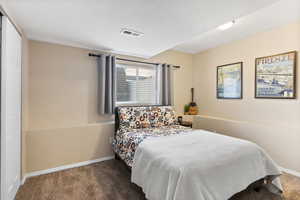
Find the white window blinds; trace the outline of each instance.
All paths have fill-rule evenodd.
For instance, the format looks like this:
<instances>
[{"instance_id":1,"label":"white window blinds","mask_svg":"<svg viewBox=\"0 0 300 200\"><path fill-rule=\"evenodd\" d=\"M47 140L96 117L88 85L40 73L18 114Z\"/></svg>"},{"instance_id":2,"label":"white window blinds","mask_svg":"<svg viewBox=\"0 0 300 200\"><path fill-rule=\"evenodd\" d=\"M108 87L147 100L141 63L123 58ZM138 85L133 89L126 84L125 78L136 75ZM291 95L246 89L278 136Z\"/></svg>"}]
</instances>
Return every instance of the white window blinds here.
<instances>
[{"instance_id":1,"label":"white window blinds","mask_svg":"<svg viewBox=\"0 0 300 200\"><path fill-rule=\"evenodd\" d=\"M159 88L159 79L157 66L153 65L137 64L127 64L117 63L116 68L116 87L117 105L153 105L159 103L159 95L160 91Z\"/></svg>"}]
</instances>

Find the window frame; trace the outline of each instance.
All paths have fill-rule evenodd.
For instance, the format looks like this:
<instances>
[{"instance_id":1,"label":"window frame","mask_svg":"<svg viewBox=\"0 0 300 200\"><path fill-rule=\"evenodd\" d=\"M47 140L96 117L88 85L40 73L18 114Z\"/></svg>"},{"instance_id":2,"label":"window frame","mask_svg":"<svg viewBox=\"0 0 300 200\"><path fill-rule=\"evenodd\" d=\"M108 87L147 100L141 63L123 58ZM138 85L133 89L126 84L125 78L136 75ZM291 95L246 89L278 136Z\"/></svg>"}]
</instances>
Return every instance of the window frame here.
<instances>
[{"instance_id":1,"label":"window frame","mask_svg":"<svg viewBox=\"0 0 300 200\"><path fill-rule=\"evenodd\" d=\"M116 66L116 68L120 66L121 65L122 66L134 68L136 69L136 81L140 80L139 79L139 73L141 68L151 68L154 70L155 74L154 87L151 89L155 92L156 91L155 97L156 95L155 102L153 103L144 103L132 101L118 101L117 96L117 87L116 88L116 106L144 106L142 105L149 106L160 105L161 92L160 91L161 78L159 77L160 73L159 72L159 68L157 65L145 64L140 64L121 61L117 61ZM118 78L117 72L116 74L116 81L118 81L117 76ZM116 82L116 87L117 85L117 83Z\"/></svg>"}]
</instances>

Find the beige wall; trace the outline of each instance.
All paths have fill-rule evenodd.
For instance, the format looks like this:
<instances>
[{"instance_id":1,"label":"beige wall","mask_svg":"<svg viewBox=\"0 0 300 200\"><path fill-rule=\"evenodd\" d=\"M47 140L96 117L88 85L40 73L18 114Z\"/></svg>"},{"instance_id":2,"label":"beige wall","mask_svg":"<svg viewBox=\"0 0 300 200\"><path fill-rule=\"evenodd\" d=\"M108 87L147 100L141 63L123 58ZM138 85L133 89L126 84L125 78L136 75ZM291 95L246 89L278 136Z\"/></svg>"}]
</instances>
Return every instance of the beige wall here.
<instances>
[{"instance_id":1,"label":"beige wall","mask_svg":"<svg viewBox=\"0 0 300 200\"><path fill-rule=\"evenodd\" d=\"M266 32L257 34L245 39L217 47L195 55L193 67L193 84L196 94L196 101L199 105L201 116L197 121L197 127L220 131L226 134L248 139L256 142L266 149L277 162L283 167L295 170L300 171L300 99L293 100L254 99L255 58L265 56L281 53L289 51L300 51L300 22L298 22ZM244 62L243 71L243 91L244 95L243 100L220 100L216 99L216 66L240 61ZM299 81L300 75L300 69L297 73ZM298 86L297 92L300 96L300 90Z\"/></svg>"},{"instance_id":2,"label":"beige wall","mask_svg":"<svg viewBox=\"0 0 300 200\"><path fill-rule=\"evenodd\" d=\"M88 56L89 50L35 41L29 41L29 75L28 100L29 104L28 121L28 130L26 133L26 146L27 150L26 163L26 171L29 172L46 169L68 164L95 159L112 155L111 147L109 140L113 133L113 124L108 122L111 118L97 115L97 72L96 59ZM189 89L192 84L192 56L190 55L173 51L167 51L151 59L151 61L170 63L183 66L180 70L175 70L175 107L180 113L183 109L183 105L189 101Z\"/></svg>"}]
</instances>

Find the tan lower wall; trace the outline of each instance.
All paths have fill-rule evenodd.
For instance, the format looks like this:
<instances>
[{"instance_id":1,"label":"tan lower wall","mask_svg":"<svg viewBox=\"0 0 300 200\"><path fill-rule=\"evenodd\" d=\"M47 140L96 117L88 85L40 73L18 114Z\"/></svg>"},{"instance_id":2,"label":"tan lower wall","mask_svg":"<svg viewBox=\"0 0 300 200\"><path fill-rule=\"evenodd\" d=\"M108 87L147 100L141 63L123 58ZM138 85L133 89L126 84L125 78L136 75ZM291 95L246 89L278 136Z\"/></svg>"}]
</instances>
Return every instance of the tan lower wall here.
<instances>
[{"instance_id":1,"label":"tan lower wall","mask_svg":"<svg viewBox=\"0 0 300 200\"><path fill-rule=\"evenodd\" d=\"M300 155L299 146L300 142L299 137L300 129L296 127L285 126L277 125L276 127L272 124L261 123L257 122L252 122L232 120L202 115L203 116L196 116L194 119L194 128L209 130L215 132L221 133L226 135L244 139L254 142L264 148L269 154L281 167L289 169L300 172Z\"/></svg>"},{"instance_id":2,"label":"tan lower wall","mask_svg":"<svg viewBox=\"0 0 300 200\"><path fill-rule=\"evenodd\" d=\"M28 172L43 170L56 167L63 165L71 164L89 160L92 160L113 155L111 150L110 137L112 136L114 128L114 124L89 124L91 125L69 128L62 128L45 130L29 131L26 133L27 138L26 142L27 150L27 166Z\"/></svg>"}]
</instances>

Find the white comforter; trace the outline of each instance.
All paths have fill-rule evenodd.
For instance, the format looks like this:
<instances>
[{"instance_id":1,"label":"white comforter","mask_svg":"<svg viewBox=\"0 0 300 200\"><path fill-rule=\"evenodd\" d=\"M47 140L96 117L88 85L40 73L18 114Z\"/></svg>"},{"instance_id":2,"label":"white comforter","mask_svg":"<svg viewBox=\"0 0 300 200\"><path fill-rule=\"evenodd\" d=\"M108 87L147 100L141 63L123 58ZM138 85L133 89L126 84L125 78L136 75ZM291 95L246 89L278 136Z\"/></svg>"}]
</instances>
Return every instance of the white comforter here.
<instances>
[{"instance_id":1,"label":"white comforter","mask_svg":"<svg viewBox=\"0 0 300 200\"><path fill-rule=\"evenodd\" d=\"M155 138L150 138L143 141L138 147L135 154L132 169L132 181L143 189L147 199L152 200L226 200L235 194L243 190L252 183L269 175L276 175L272 177L276 177L281 174L276 165L263 149L251 142L222 135L202 130L194 130L184 134ZM281 189L279 178L275 178L272 183Z\"/></svg>"}]
</instances>

